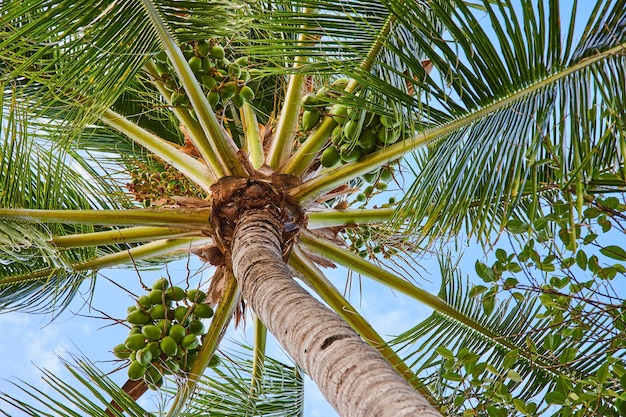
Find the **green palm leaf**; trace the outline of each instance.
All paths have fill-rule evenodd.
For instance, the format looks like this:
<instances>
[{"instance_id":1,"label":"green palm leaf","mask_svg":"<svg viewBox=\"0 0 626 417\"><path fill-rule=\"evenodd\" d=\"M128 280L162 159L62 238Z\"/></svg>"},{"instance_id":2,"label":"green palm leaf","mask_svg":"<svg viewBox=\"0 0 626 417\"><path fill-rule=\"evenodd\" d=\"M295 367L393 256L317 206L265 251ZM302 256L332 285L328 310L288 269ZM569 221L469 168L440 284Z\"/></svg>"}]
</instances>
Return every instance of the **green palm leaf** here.
<instances>
[{"instance_id":1,"label":"green palm leaf","mask_svg":"<svg viewBox=\"0 0 626 417\"><path fill-rule=\"evenodd\" d=\"M243 352L228 352L226 360L222 360L220 366L204 374L198 383L198 388L194 396L194 401L189 402L187 408L180 414L186 416L195 416L204 415L208 409L212 416L297 416L303 415L304 399L304 389L302 375L297 367L289 366L269 357L265 357L263 364L263 378L259 380L254 394L251 390L253 363L250 357L252 352L247 350Z\"/></svg>"},{"instance_id":2,"label":"green palm leaf","mask_svg":"<svg viewBox=\"0 0 626 417\"><path fill-rule=\"evenodd\" d=\"M0 51L0 60L5 64L1 74L6 80L19 76L18 80L27 87L33 104L43 113L65 109L66 119L90 120L98 111L113 104L119 95L128 87L147 59L159 49L159 41L142 5L134 1L97 1L69 2L62 0L36 0L3 6L5 11L0 18ZM192 3L176 1L163 1L158 4L174 31L186 41L191 32L196 37L228 36L234 32L230 28L241 28L232 2L212 2L210 6L204 5L201 11ZM30 42L17 42L25 37ZM189 12L195 13L192 19Z\"/></svg>"},{"instance_id":3,"label":"green palm leaf","mask_svg":"<svg viewBox=\"0 0 626 417\"><path fill-rule=\"evenodd\" d=\"M416 85L429 103L435 101L449 113L448 120L455 120L456 129L429 147L427 153L416 158L417 177L407 194L397 219L410 219L408 231L423 237L457 232L465 225L466 232L485 238L502 226L522 195L531 194L527 199L536 199L538 191L550 192L557 188L583 199L584 192L595 192L592 179L604 175L613 176L623 187L621 146L624 140L621 103L611 95L620 84L619 68L623 68L622 43L626 41L624 3L620 1L605 5L601 14L599 8L587 24L585 34L578 44L574 43L574 24L563 30L555 20L560 14L558 1L534 7L530 1L523 1L521 16L510 7L483 4L496 36L491 36L482 30L474 13L457 0L452 16L448 17L447 10L434 3L433 12L454 40L453 45L443 38L424 43L422 34L433 29L415 19L406 21L414 23L415 39L423 48L439 74L452 91L439 87L436 78L427 77ZM605 105L608 109L600 115L593 109Z\"/></svg>"},{"instance_id":4,"label":"green palm leaf","mask_svg":"<svg viewBox=\"0 0 626 417\"><path fill-rule=\"evenodd\" d=\"M12 100L2 103L1 120L4 134L0 141L0 205L4 208L30 208L72 210L90 208L103 208L120 207L127 201L114 184L104 182L87 161L76 151L65 152L63 147L55 146L49 135L27 120L27 110L20 101L20 96L13 90ZM92 277L93 273L73 271L70 265L78 263L97 255L95 248L78 248L61 251L51 244L51 237L93 232L94 228L88 225L50 223L46 225L30 222L3 222L0 234L0 249L3 261L0 267L0 302L4 311L13 308L23 308L29 311L48 311L52 308L62 310L76 293L81 282ZM37 271L49 271L36 278L25 280L19 278L31 276Z\"/></svg>"},{"instance_id":5,"label":"green palm leaf","mask_svg":"<svg viewBox=\"0 0 626 417\"><path fill-rule=\"evenodd\" d=\"M459 356L471 354L480 362L487 358L487 362L500 372L504 380L509 370L515 371L522 379L515 381L511 380L505 381L509 392L515 392L515 398L530 400L546 389L550 392L564 378L577 383L596 373L605 362L605 353L612 350L611 323L608 317L590 318L593 328L594 340L559 339L560 343L551 348L551 341L561 328L552 326L548 320L536 318L541 306L536 297L528 297L519 302L512 299L499 303L491 315L486 315L480 298L472 296L471 287L463 279L459 270L447 260L441 259L442 284L439 296L448 304L493 332L497 336L492 338L480 337L465 325L437 312L433 313L430 317L392 341L392 345L404 353L405 360L427 381L445 402L450 402L460 393L444 380L446 372L451 369L445 362L447 357L436 354L441 346ZM488 368L471 375L472 368L465 368L468 377L481 378L488 376L496 378ZM563 321L565 327L571 317L565 317ZM575 357L570 357L571 352L576 352ZM567 356L571 360L563 360Z\"/></svg>"},{"instance_id":6,"label":"green palm leaf","mask_svg":"<svg viewBox=\"0 0 626 417\"><path fill-rule=\"evenodd\" d=\"M19 399L14 396L0 392L0 401L12 406L26 415L31 416L52 415L66 417L77 417L87 415L96 417L119 416L126 415L139 417L152 415L141 407L123 391L105 374L98 369L94 364L83 358L74 357L71 362L64 359L63 363L75 381L69 382L65 381L50 371L42 370L44 382L51 388L56 395L51 394L24 381L13 383L28 398L28 402ZM124 410L125 414L108 405L113 400Z\"/></svg>"},{"instance_id":7,"label":"green palm leaf","mask_svg":"<svg viewBox=\"0 0 626 417\"><path fill-rule=\"evenodd\" d=\"M42 0L16 4L12 7L6 7L0 25L4 28L0 42L3 52L1 58L7 65L6 76L11 77L16 73L27 74L23 82L30 87L33 101L43 103L48 107L51 100L58 105L69 109L78 116L83 115L85 98L90 97L92 103L103 105L110 104L124 88L145 60L146 55L157 47L153 36L149 35L151 29L144 20L141 5L135 2L94 2L72 3L56 0L50 1ZM128 42L118 43L119 36L127 36ZM15 42L23 37L30 39L31 43ZM77 107L73 102L83 103Z\"/></svg>"},{"instance_id":8,"label":"green palm leaf","mask_svg":"<svg viewBox=\"0 0 626 417\"><path fill-rule=\"evenodd\" d=\"M251 351L242 345L242 352L229 352L217 367L211 368L199 380L194 398L179 415L184 416L197 416L204 415L208 412L213 416L301 416L303 412L304 398L302 374L295 368L268 357L264 361L264 376L255 393L251 393L250 377L252 370ZM72 381L64 380L48 370L42 370L44 382L54 391L55 396L22 380L13 384L27 400L0 392L0 401L12 406L28 416L51 415L69 417L88 415L93 416L127 415L132 416L160 415L163 410L157 410L151 413L140 406L123 391L116 384L110 377L85 358L74 357L70 360L62 360L65 367L70 373ZM176 386L177 381L168 381L163 388L163 397L164 403L178 391L171 386ZM112 400L124 411L120 411L110 406Z\"/></svg>"}]
</instances>

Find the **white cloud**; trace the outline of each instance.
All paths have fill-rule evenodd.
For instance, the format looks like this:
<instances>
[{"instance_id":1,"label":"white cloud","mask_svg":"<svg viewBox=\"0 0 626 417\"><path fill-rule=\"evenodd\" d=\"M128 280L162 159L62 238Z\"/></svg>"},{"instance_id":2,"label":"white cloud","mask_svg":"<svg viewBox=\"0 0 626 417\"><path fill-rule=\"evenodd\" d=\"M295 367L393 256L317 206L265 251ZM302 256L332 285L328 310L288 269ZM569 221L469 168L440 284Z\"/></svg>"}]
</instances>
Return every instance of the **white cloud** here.
<instances>
[{"instance_id":1,"label":"white cloud","mask_svg":"<svg viewBox=\"0 0 626 417\"><path fill-rule=\"evenodd\" d=\"M37 367L46 369L58 376L63 376L66 372L56 354L64 350L61 341L62 332L52 325L43 328L45 321L41 322L41 316L36 316L18 313L0 314L0 334L2 334L2 355L0 355L0 376L2 380L0 384L0 391L24 400L27 398L23 391L12 384L23 380L48 394L53 393L53 389L43 381L41 372ZM9 410L4 403L0 408Z\"/></svg>"},{"instance_id":2,"label":"white cloud","mask_svg":"<svg viewBox=\"0 0 626 417\"><path fill-rule=\"evenodd\" d=\"M59 374L63 369L57 354L65 350L58 340L60 336L58 330L51 325L40 329L28 331L22 334L23 339L21 340L26 349L26 359L38 368L45 369L55 374ZM33 370L38 373L37 369Z\"/></svg>"},{"instance_id":3,"label":"white cloud","mask_svg":"<svg viewBox=\"0 0 626 417\"><path fill-rule=\"evenodd\" d=\"M15 377L30 380L41 375L36 366L48 369L53 372L57 373L61 371L61 366L54 352L62 349L59 330L54 328L54 324L42 328L42 323L38 323L33 317L25 314L13 313L0 315L0 332L3 336L3 350L12 354L0 355L1 378L10 378Z\"/></svg>"}]
</instances>

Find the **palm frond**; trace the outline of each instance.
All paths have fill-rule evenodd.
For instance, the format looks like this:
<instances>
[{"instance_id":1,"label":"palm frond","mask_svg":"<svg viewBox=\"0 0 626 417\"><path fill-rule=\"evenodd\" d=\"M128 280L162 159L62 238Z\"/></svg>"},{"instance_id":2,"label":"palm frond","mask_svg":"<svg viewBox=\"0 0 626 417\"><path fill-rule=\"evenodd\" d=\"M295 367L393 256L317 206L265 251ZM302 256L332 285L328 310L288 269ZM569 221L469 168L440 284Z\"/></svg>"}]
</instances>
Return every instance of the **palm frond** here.
<instances>
[{"instance_id":1,"label":"palm frond","mask_svg":"<svg viewBox=\"0 0 626 417\"><path fill-rule=\"evenodd\" d=\"M400 105L405 117L411 117L410 107L427 106L408 93L408 86L413 80L413 76L425 73L422 65L425 55L421 45L413 39L414 35L399 16L408 10L412 14L431 23L432 33L418 35L425 36L424 42L428 43L430 37L439 37L442 26L424 1L401 2L353 1L300 1L296 2L279 0L265 3L262 8L253 9L252 17L259 21L253 26L259 35L250 41L246 51L260 61L271 61L282 67L287 67L295 57L303 57L307 62L290 71L315 75L316 83L313 87L318 88L342 76L347 76L359 81L359 88L368 91L357 94L345 94L339 101L360 108L367 108L377 114L394 115L398 110L391 104ZM418 72L413 72L409 63L419 66ZM308 40L299 40L299 34L304 34Z\"/></svg>"},{"instance_id":2,"label":"palm frond","mask_svg":"<svg viewBox=\"0 0 626 417\"><path fill-rule=\"evenodd\" d=\"M122 207L127 203L127 198L114 185L103 182L94 170L87 171L82 167L91 167L82 154L73 150L68 152L54 143L38 123L31 123L28 117L28 110L21 101L21 94L12 86L3 85L3 91L12 93L7 100L2 101L0 132L0 207L5 208L26 208L68 210L113 208ZM89 225L50 223L46 225L30 222L3 222L0 237L0 249L3 261L0 267L0 277L3 281L9 277L26 276L36 271L52 271L36 280L22 281L15 286L1 285L2 311L23 307L29 311L48 311L65 307L76 293L79 284L84 280L90 278L93 274L74 271L70 266L96 256L96 248L78 248L60 251L50 243L51 236L62 236L93 232L94 228Z\"/></svg>"},{"instance_id":3,"label":"palm frond","mask_svg":"<svg viewBox=\"0 0 626 417\"><path fill-rule=\"evenodd\" d=\"M67 360L62 360L66 368L75 380L71 382L65 381L53 372L46 370L42 370L44 382L54 391L50 393L24 381L10 382L20 390L27 399L23 400L11 395L0 393L0 401L14 407L25 415L30 416L53 415L61 417L78 417L86 415L97 417L104 417L128 415L135 417L152 416L124 392L105 374L96 368L96 366L85 358L74 357L71 362ZM127 414L108 406L111 400L115 401Z\"/></svg>"},{"instance_id":4,"label":"palm frond","mask_svg":"<svg viewBox=\"0 0 626 417\"><path fill-rule=\"evenodd\" d=\"M18 310L23 312L36 313L52 313L55 318L69 305L84 281L91 283L90 293L93 288L95 272L83 271L78 272L56 268L44 268L42 274L36 274L22 268L12 265L1 269L0 280L4 281L0 285L0 310L4 313ZM15 277L19 278L19 283L6 282ZM30 277L34 274L35 276L29 279L23 277Z\"/></svg>"},{"instance_id":5,"label":"palm frond","mask_svg":"<svg viewBox=\"0 0 626 417\"><path fill-rule=\"evenodd\" d=\"M247 2L239 0L221 0L199 3L182 0L159 0L153 2L158 6L164 19L179 41L184 42L192 40L202 40L220 37L234 37L249 27L248 10L249 6Z\"/></svg>"},{"instance_id":6,"label":"palm frond","mask_svg":"<svg viewBox=\"0 0 626 417\"><path fill-rule=\"evenodd\" d=\"M252 351L246 351L229 353L221 361L219 367L213 368L214 372L205 373L199 381L196 394L181 415L194 416L204 415L208 409L212 416L237 416L241 415L254 416L302 416L304 404L304 390L302 374L297 367L290 366L266 356L263 366L264 374L263 379L257 382L257 389L252 395L251 390L253 363L250 357Z\"/></svg>"},{"instance_id":7,"label":"palm frond","mask_svg":"<svg viewBox=\"0 0 626 417\"><path fill-rule=\"evenodd\" d=\"M464 395L462 391L445 381L447 371L463 373L467 371L467 378L483 378L492 371L484 369L474 372L472 367L458 370L444 362L448 359L437 354L441 346L459 357L469 354L473 357L473 365L484 361L499 371L501 375L489 375L493 378L502 378L507 386L507 392L515 392L515 398L529 400L545 390L549 391L564 378L576 383L593 374L604 364L605 354L611 345L610 338L605 338L611 331L604 319L594 323L598 338L593 341L565 339L553 351L549 346L549 340L560 331L545 320L537 317L541 305L536 297L528 297L519 302L512 299L501 301L491 315L485 315L480 297L472 297L471 287L465 283L459 270L446 259L440 261L442 276L442 284L439 296L451 306L491 330L496 337L490 338L481 337L463 324L436 312L427 319L391 342L414 368L417 373L430 383L431 389L438 394L443 401L452 404L455 396ZM515 371L521 378L514 380L505 380L509 370ZM571 352L577 352L575 359L566 361L562 359Z\"/></svg>"},{"instance_id":8,"label":"palm frond","mask_svg":"<svg viewBox=\"0 0 626 417\"><path fill-rule=\"evenodd\" d=\"M141 3L134 1L96 1L69 2L62 0L34 0L26 2L14 1L3 2L0 11L0 61L2 65L1 79L12 81L27 93L32 106L40 115L61 114L66 121L77 120L77 128L92 120L99 111L112 105L134 80L146 60L160 49L157 35ZM154 2L182 42L190 38L228 36L241 29L242 5L223 1L204 4L201 8L189 2L173 0Z\"/></svg>"},{"instance_id":9,"label":"palm frond","mask_svg":"<svg viewBox=\"0 0 626 417\"><path fill-rule=\"evenodd\" d=\"M448 120L455 120L456 130L428 147L427 151L416 158L417 177L407 194L397 220L410 218L409 231L424 237L439 236L465 228L467 233L485 238L504 224L523 194L531 195L526 199L538 199L538 189L553 193L555 189L576 195L575 187L578 183L587 194L595 192L594 178L609 176L618 182L610 189L623 191L624 139L622 95L616 92L623 83L623 44L626 40L626 15L623 1L598 2L580 43L574 44L575 24L562 29L558 22L560 14L558 2L541 2L536 7L529 1L522 1L521 14L506 5L493 6L485 0L486 15L479 25L478 16L457 0L452 15L435 1L432 5L433 12L443 24L449 39L434 39L429 43L422 42L423 23L415 21L415 40L423 47L441 79L449 88L437 86L436 78L426 77L416 82L416 87L430 103L435 101L446 110ZM484 31L485 19L490 21L495 37ZM499 103L497 110L491 110L494 103Z\"/></svg>"},{"instance_id":10,"label":"palm frond","mask_svg":"<svg viewBox=\"0 0 626 417\"><path fill-rule=\"evenodd\" d=\"M128 206L128 198L116 183L103 180L103 172L93 168L94 160L79 148L70 148L65 146L68 139L58 120L42 119L34 119L28 103L24 102L22 92L12 85L2 85L3 95L0 131L1 152L0 157L0 205L5 208L74 209L99 208L119 208Z\"/></svg>"},{"instance_id":11,"label":"palm frond","mask_svg":"<svg viewBox=\"0 0 626 417\"><path fill-rule=\"evenodd\" d=\"M129 248L124 245L110 245L98 251L98 256L85 256L96 249L92 246L69 250L58 250L49 240L37 239L38 235L31 226L27 231L28 237L20 239L23 235L18 232L11 236L15 228L6 228L9 238L3 237L2 255L8 260L0 266L0 306L3 312L15 310L34 312L53 312L57 314L67 307L83 282L87 279L93 287L97 271L102 269L122 266L149 267L186 256L192 248L213 242L207 238L195 239L191 238L163 239Z\"/></svg>"},{"instance_id":12,"label":"palm frond","mask_svg":"<svg viewBox=\"0 0 626 417\"><path fill-rule=\"evenodd\" d=\"M169 106L167 106L158 90L152 85L152 80L146 77L143 72L135 76L124 91L111 106L112 110L123 115L130 120L139 126L158 135L167 141L181 145L184 145L184 137L179 127L179 122L175 117Z\"/></svg>"},{"instance_id":13,"label":"palm frond","mask_svg":"<svg viewBox=\"0 0 626 417\"><path fill-rule=\"evenodd\" d=\"M3 29L0 42L2 53L0 58L8 67L4 75L5 79L17 79L29 92L31 101L39 107L50 108L50 102L61 108L68 109L68 114L81 119L88 114L83 110L111 104L141 67L148 54L156 49L157 44L151 28L145 21L140 4L130 1L110 2L104 1L71 3L60 0L40 0L25 2L3 2L0 25ZM129 42L117 42L121 35ZM29 39L29 42L18 42L17 39Z\"/></svg>"},{"instance_id":14,"label":"palm frond","mask_svg":"<svg viewBox=\"0 0 626 417\"><path fill-rule=\"evenodd\" d=\"M251 10L251 18L256 19L254 30L257 35L251 42L250 50L256 55L267 59L288 62L288 57L303 56L310 58L310 68L322 71L336 65L340 66L351 61L361 62L381 36L390 39L398 40L406 44L410 36L407 31L398 27L388 33L384 28L389 19L395 19L397 11L393 2L359 1L344 0L340 1L302 1L278 0L266 2ZM410 7L425 12L425 1L410 2ZM306 35L311 42L302 42L297 39L300 34Z\"/></svg>"},{"instance_id":15,"label":"palm frond","mask_svg":"<svg viewBox=\"0 0 626 417\"><path fill-rule=\"evenodd\" d=\"M303 416L304 396L302 374L294 367L268 357L264 361L264 377L253 396L250 392L250 376L252 371L251 350L245 346L239 345L238 351L225 353L217 367L211 368L199 379L197 391L180 414L188 417L206 415L207 411L213 416ZM11 381L21 395L10 395L0 391L0 402L13 407L28 416L52 415L64 417L93 416L143 416L164 415L168 402L177 391L175 387L178 381L169 380L161 387L159 410L152 412L143 408L117 385L108 375L87 359L82 357L73 357L69 360L61 359L73 380L67 380L47 370L42 370L44 382L52 389L51 393L24 381ZM114 401L120 409L111 406Z\"/></svg>"}]
</instances>

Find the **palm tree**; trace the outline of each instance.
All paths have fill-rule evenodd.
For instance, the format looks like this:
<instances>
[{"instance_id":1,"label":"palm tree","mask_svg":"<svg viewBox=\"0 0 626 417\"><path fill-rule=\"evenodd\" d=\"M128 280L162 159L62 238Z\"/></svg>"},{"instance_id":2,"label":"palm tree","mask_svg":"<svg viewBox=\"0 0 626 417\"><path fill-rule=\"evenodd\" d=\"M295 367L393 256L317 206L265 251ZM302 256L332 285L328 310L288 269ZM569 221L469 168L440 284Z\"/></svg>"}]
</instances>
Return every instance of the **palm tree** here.
<instances>
[{"instance_id":1,"label":"palm tree","mask_svg":"<svg viewBox=\"0 0 626 417\"><path fill-rule=\"evenodd\" d=\"M230 2L21 0L3 2L0 11L0 50L3 90L3 153L0 159L2 233L0 287L3 310L61 311L84 281L94 280L96 271L120 264L151 265L167 256L194 253L215 270L207 295L216 310L198 353L167 415L178 415L198 386L233 314L240 315L241 299L258 316L251 385L262 379L263 343L266 328L314 381L341 416L439 415L438 391L404 361L329 282L320 268L336 263L414 298L483 340L500 346L500 356L516 351L536 378L553 379L581 371L575 365L545 376L554 359L527 350L503 321L483 320L457 302L422 291L400 272L424 247L463 233L488 243L513 220L538 218L554 195L563 195L580 211L599 192L621 190L625 187L623 103L626 1L597 2L577 41L576 10L561 10L559 2L457 1L310 1ZM136 410L136 404L103 382L118 408ZM404 190L401 201L382 199L389 184ZM329 307L317 302L293 277L298 275ZM511 316L531 307L512 306ZM101 412L118 413L105 405Z\"/></svg>"}]
</instances>

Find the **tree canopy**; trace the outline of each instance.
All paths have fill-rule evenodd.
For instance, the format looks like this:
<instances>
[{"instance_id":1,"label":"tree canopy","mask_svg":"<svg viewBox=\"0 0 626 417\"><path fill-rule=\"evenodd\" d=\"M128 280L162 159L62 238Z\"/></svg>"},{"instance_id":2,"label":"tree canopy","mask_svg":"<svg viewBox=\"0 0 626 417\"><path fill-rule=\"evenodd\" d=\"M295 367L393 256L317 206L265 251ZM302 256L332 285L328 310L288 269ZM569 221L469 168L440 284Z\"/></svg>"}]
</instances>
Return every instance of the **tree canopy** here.
<instances>
[{"instance_id":1,"label":"tree canopy","mask_svg":"<svg viewBox=\"0 0 626 417\"><path fill-rule=\"evenodd\" d=\"M238 231L249 213L268 212L267 224L275 222L282 258L275 267L296 276L441 413L453 415L623 415L626 410L624 349L625 295L618 283L626 275L624 234L626 173L625 88L626 1L609 0L583 6L556 1L238 1L191 2L178 0L106 1L20 0L0 4L0 82L2 86L0 177L0 309L60 315L83 285L94 285L100 270L121 265L143 270L194 254L207 266L207 276L196 282L145 283L147 292L118 324L130 327L129 339L108 347L128 366L129 385L121 389L84 357L70 367L79 384L94 385L95 402L49 371L45 379L68 401L90 415L146 414L133 399L169 378L167 415L262 415L299 415L302 410L302 364L283 364L265 356L266 325L256 316L252 318L257 336L251 349L218 364L213 356L233 315L240 322L257 299L254 292L242 296L244 273L236 273ZM359 313L325 275L335 265L379 283L433 309L433 316L387 341ZM433 295L418 286L419 260L433 253L440 257L441 291ZM40 407L61 415L76 415L64 406L26 387L34 406L9 396L3 400L34 416ZM485 253L468 272L446 248L470 241ZM340 340L334 335L321 348Z\"/></svg>"}]
</instances>

